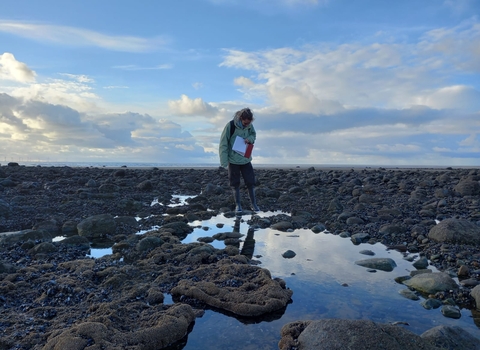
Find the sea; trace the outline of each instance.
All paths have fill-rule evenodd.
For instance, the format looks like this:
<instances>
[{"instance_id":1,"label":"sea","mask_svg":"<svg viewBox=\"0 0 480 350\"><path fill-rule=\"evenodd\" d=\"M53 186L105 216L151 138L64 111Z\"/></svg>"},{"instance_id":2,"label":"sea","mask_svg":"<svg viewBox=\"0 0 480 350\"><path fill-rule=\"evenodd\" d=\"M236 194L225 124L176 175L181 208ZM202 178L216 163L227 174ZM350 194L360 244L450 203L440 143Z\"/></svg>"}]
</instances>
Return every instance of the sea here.
<instances>
[{"instance_id":1,"label":"sea","mask_svg":"<svg viewBox=\"0 0 480 350\"><path fill-rule=\"evenodd\" d=\"M17 163L21 166L59 167L81 167L104 168L169 168L210 168L214 169L219 167L219 163L172 163L150 162L110 162L88 161L80 161L76 162L72 161L17 161L13 160L9 161L5 160L0 162L0 166L5 166L11 163ZM306 169L312 167L316 169L347 169L351 168L358 169L437 169L457 168L466 169L472 169L479 168L479 166L459 166L437 165L391 165L386 164L382 165L356 164L337 164L321 163L315 164L297 163L299 164L291 163L273 163L269 164L261 163L253 163L254 167L259 168L273 169L278 168L295 168Z\"/></svg>"}]
</instances>

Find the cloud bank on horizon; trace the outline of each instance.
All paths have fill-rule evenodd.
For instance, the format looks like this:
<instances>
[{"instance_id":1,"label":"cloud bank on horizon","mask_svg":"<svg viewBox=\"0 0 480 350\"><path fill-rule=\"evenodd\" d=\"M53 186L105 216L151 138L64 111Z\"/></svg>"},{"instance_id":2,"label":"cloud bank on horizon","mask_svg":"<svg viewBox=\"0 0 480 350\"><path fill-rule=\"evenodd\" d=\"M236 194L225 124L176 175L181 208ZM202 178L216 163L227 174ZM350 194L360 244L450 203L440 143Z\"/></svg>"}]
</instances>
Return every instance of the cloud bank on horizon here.
<instances>
[{"instance_id":1,"label":"cloud bank on horizon","mask_svg":"<svg viewBox=\"0 0 480 350\"><path fill-rule=\"evenodd\" d=\"M423 2L408 0L396 4L373 0L284 0L280 1L188 0L179 4L148 1L141 8L128 0L113 8L92 0L80 4L53 0L40 4L33 0L23 1L21 7L16 1L4 0L0 21L0 161L65 161L187 163L219 163L217 150L220 133L236 110L249 106L256 115L257 142L253 161L258 164L308 164L479 166L480 159L480 3L475 0L434 0Z\"/></svg>"}]
</instances>

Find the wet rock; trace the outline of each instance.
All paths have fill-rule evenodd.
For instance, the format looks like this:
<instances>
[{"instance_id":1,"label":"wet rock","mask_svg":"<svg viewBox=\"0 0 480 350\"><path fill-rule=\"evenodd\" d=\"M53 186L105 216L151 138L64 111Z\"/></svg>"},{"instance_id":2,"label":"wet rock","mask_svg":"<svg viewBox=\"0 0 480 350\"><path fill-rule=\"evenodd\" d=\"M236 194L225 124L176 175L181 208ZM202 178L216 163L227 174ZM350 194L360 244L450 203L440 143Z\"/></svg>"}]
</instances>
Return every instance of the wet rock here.
<instances>
[{"instance_id":1,"label":"wet rock","mask_svg":"<svg viewBox=\"0 0 480 350\"><path fill-rule=\"evenodd\" d=\"M473 278L468 278L470 279L464 279L459 281L460 285L467 287L473 288L474 287L480 284L480 281L477 280Z\"/></svg>"},{"instance_id":2,"label":"wet rock","mask_svg":"<svg viewBox=\"0 0 480 350\"><path fill-rule=\"evenodd\" d=\"M353 216L354 216L354 214L350 212L344 212L340 213L337 217L336 221L346 222L347 219Z\"/></svg>"},{"instance_id":3,"label":"wet rock","mask_svg":"<svg viewBox=\"0 0 480 350\"><path fill-rule=\"evenodd\" d=\"M426 257L422 257L413 263L413 266L417 269L421 270L422 269L426 269L429 265L428 259Z\"/></svg>"},{"instance_id":4,"label":"wet rock","mask_svg":"<svg viewBox=\"0 0 480 350\"><path fill-rule=\"evenodd\" d=\"M145 191L149 191L153 189L153 185L151 181L149 180L145 180L138 184L137 187L140 190Z\"/></svg>"},{"instance_id":5,"label":"wet rock","mask_svg":"<svg viewBox=\"0 0 480 350\"><path fill-rule=\"evenodd\" d=\"M342 203L341 202L338 198L334 198L336 199L331 200L328 207L328 211L331 212L339 213L343 211L344 208Z\"/></svg>"},{"instance_id":6,"label":"wet rock","mask_svg":"<svg viewBox=\"0 0 480 350\"><path fill-rule=\"evenodd\" d=\"M375 196L371 194L367 193L364 193L359 196L359 203L370 204L379 202L379 199Z\"/></svg>"},{"instance_id":7,"label":"wet rock","mask_svg":"<svg viewBox=\"0 0 480 350\"><path fill-rule=\"evenodd\" d=\"M50 241L52 237L49 232L42 230L34 230L28 229L20 231L12 232L4 232L0 233L0 241L6 244L10 244L18 242L26 241L30 240L35 241L40 241L45 240Z\"/></svg>"},{"instance_id":8,"label":"wet rock","mask_svg":"<svg viewBox=\"0 0 480 350\"><path fill-rule=\"evenodd\" d=\"M199 242L208 243L212 243L215 239L212 237L208 236L206 237L201 237L197 238L198 243Z\"/></svg>"},{"instance_id":9,"label":"wet rock","mask_svg":"<svg viewBox=\"0 0 480 350\"><path fill-rule=\"evenodd\" d=\"M132 229L138 229L139 225L139 223L134 216L118 216L114 218L114 219L117 226L123 226L128 227Z\"/></svg>"},{"instance_id":10,"label":"wet rock","mask_svg":"<svg viewBox=\"0 0 480 350\"><path fill-rule=\"evenodd\" d=\"M362 225L364 224L364 220L360 218L356 217L350 217L346 220L346 224L349 225Z\"/></svg>"},{"instance_id":11,"label":"wet rock","mask_svg":"<svg viewBox=\"0 0 480 350\"><path fill-rule=\"evenodd\" d=\"M91 239L98 238L104 238L114 233L116 227L115 220L113 216L109 214L98 214L100 215L95 215L83 220L77 225L78 233L80 236L84 236Z\"/></svg>"},{"instance_id":12,"label":"wet rock","mask_svg":"<svg viewBox=\"0 0 480 350\"><path fill-rule=\"evenodd\" d=\"M373 251L369 250L362 250L358 253L365 255L373 256L376 254Z\"/></svg>"},{"instance_id":13,"label":"wet rock","mask_svg":"<svg viewBox=\"0 0 480 350\"><path fill-rule=\"evenodd\" d=\"M410 349L437 350L437 348L419 336L399 326L375 323L371 321L365 320L324 319L316 321L300 321L289 323L282 327L281 334L282 338L278 345L279 349L284 350L289 350L293 347L299 349L331 349L354 350L367 350L372 349L372 344L381 344L381 349L398 350Z\"/></svg>"},{"instance_id":14,"label":"wet rock","mask_svg":"<svg viewBox=\"0 0 480 350\"><path fill-rule=\"evenodd\" d=\"M457 276L465 278L466 277L470 275L470 272L468 267L464 265L461 265L457 271Z\"/></svg>"},{"instance_id":15,"label":"wet rock","mask_svg":"<svg viewBox=\"0 0 480 350\"><path fill-rule=\"evenodd\" d=\"M383 216L385 216L400 217L402 216L402 212L398 209L388 208L384 208L377 210L378 215Z\"/></svg>"},{"instance_id":16,"label":"wet rock","mask_svg":"<svg viewBox=\"0 0 480 350\"><path fill-rule=\"evenodd\" d=\"M49 234L53 237L60 235L61 231L59 224L56 219L52 219L48 220L42 221L34 225L33 228L35 230L43 230L49 232Z\"/></svg>"},{"instance_id":17,"label":"wet rock","mask_svg":"<svg viewBox=\"0 0 480 350\"><path fill-rule=\"evenodd\" d=\"M120 189L118 185L107 183L108 184L103 184L98 187L98 191L101 193L115 193L119 192Z\"/></svg>"},{"instance_id":18,"label":"wet rock","mask_svg":"<svg viewBox=\"0 0 480 350\"><path fill-rule=\"evenodd\" d=\"M457 319L461 318L461 313L459 309L451 305L444 305L441 310L442 313L445 317Z\"/></svg>"},{"instance_id":19,"label":"wet rock","mask_svg":"<svg viewBox=\"0 0 480 350\"><path fill-rule=\"evenodd\" d=\"M406 231L405 227L393 224L388 224L381 226L381 228L379 229L379 233L383 234L392 235L402 234L406 232Z\"/></svg>"},{"instance_id":20,"label":"wet rock","mask_svg":"<svg viewBox=\"0 0 480 350\"><path fill-rule=\"evenodd\" d=\"M36 254L49 253L55 252L57 251L57 247L53 244L49 242L43 242L34 246L30 251L31 254L36 255Z\"/></svg>"},{"instance_id":21,"label":"wet rock","mask_svg":"<svg viewBox=\"0 0 480 350\"><path fill-rule=\"evenodd\" d=\"M85 184L85 187L95 188L99 186L98 185L97 182L93 179L89 179Z\"/></svg>"},{"instance_id":22,"label":"wet rock","mask_svg":"<svg viewBox=\"0 0 480 350\"><path fill-rule=\"evenodd\" d=\"M166 231L170 232L175 235L181 239L184 239L189 233L193 232L193 228L186 223L184 222L172 222L164 225L161 228L162 231Z\"/></svg>"},{"instance_id":23,"label":"wet rock","mask_svg":"<svg viewBox=\"0 0 480 350\"><path fill-rule=\"evenodd\" d=\"M469 179L463 179L454 187L454 191L458 192L460 195L465 196L479 195L480 193L480 182Z\"/></svg>"},{"instance_id":24,"label":"wet rock","mask_svg":"<svg viewBox=\"0 0 480 350\"><path fill-rule=\"evenodd\" d=\"M411 300L415 300L415 301L420 299L419 296L412 291L408 289L403 289L399 291L399 294L406 298Z\"/></svg>"},{"instance_id":25,"label":"wet rock","mask_svg":"<svg viewBox=\"0 0 480 350\"><path fill-rule=\"evenodd\" d=\"M291 222L287 221L281 221L276 223L270 226L272 227L270 228L281 231L286 231L293 228L293 224Z\"/></svg>"},{"instance_id":26,"label":"wet rock","mask_svg":"<svg viewBox=\"0 0 480 350\"><path fill-rule=\"evenodd\" d=\"M87 251L90 247L90 243L89 241L86 237L78 236L80 235L76 235L68 237L58 242L61 245L71 245L76 246L80 249L87 249Z\"/></svg>"},{"instance_id":27,"label":"wet rock","mask_svg":"<svg viewBox=\"0 0 480 350\"><path fill-rule=\"evenodd\" d=\"M160 246L164 243L162 239L158 237L152 236L148 237L146 237L142 239L138 242L136 247L138 251L143 252L154 249L155 248Z\"/></svg>"},{"instance_id":28,"label":"wet rock","mask_svg":"<svg viewBox=\"0 0 480 350\"><path fill-rule=\"evenodd\" d=\"M61 229L61 233L66 236L70 236L77 235L78 233L77 225L78 223L77 222L68 220L69 221L64 222Z\"/></svg>"},{"instance_id":29,"label":"wet rock","mask_svg":"<svg viewBox=\"0 0 480 350\"><path fill-rule=\"evenodd\" d=\"M10 274L8 273L13 273L17 270L16 269L14 265L7 262L1 261L0 262L0 273L5 273Z\"/></svg>"},{"instance_id":30,"label":"wet rock","mask_svg":"<svg viewBox=\"0 0 480 350\"><path fill-rule=\"evenodd\" d=\"M124 169L119 169L114 172L114 176L118 177L122 177L126 176L126 170Z\"/></svg>"},{"instance_id":31,"label":"wet rock","mask_svg":"<svg viewBox=\"0 0 480 350\"><path fill-rule=\"evenodd\" d=\"M368 233L364 232L360 233L358 233L351 235L351 241L356 245L363 243L365 243L370 239L370 235Z\"/></svg>"},{"instance_id":32,"label":"wet rock","mask_svg":"<svg viewBox=\"0 0 480 350\"><path fill-rule=\"evenodd\" d=\"M428 236L431 239L437 242L455 243L462 244L469 244L480 245L480 227L473 222L467 220L450 218L442 221L437 225L430 229Z\"/></svg>"},{"instance_id":33,"label":"wet rock","mask_svg":"<svg viewBox=\"0 0 480 350\"><path fill-rule=\"evenodd\" d=\"M371 259L367 259L356 261L355 260L355 264L360 266L369 268L377 270L387 271L388 272L393 271L393 269L397 266L394 260L390 258L369 258Z\"/></svg>"},{"instance_id":34,"label":"wet rock","mask_svg":"<svg viewBox=\"0 0 480 350\"><path fill-rule=\"evenodd\" d=\"M0 217L4 217L5 218L9 216L10 214L10 205L5 201L1 199L0 200Z\"/></svg>"},{"instance_id":35,"label":"wet rock","mask_svg":"<svg viewBox=\"0 0 480 350\"><path fill-rule=\"evenodd\" d=\"M436 273L424 273L414 276L410 279L403 281L403 284L414 289L423 293L430 294L434 294L439 292L458 289L458 286L454 280L447 274L442 272Z\"/></svg>"},{"instance_id":36,"label":"wet rock","mask_svg":"<svg viewBox=\"0 0 480 350\"><path fill-rule=\"evenodd\" d=\"M426 331L420 335L420 337L436 347L444 349L463 349L480 350L480 340L469 333L460 327L456 326L449 326L441 325Z\"/></svg>"},{"instance_id":37,"label":"wet rock","mask_svg":"<svg viewBox=\"0 0 480 350\"><path fill-rule=\"evenodd\" d=\"M310 229L315 233L319 233L324 231L325 229L326 231L326 227L323 223L319 223L315 225Z\"/></svg>"},{"instance_id":38,"label":"wet rock","mask_svg":"<svg viewBox=\"0 0 480 350\"><path fill-rule=\"evenodd\" d=\"M442 305L441 301L436 299L429 298L424 300L419 304L423 307L428 310L432 309L436 309L440 307Z\"/></svg>"},{"instance_id":39,"label":"wet rock","mask_svg":"<svg viewBox=\"0 0 480 350\"><path fill-rule=\"evenodd\" d=\"M387 246L387 250L395 250L401 252L406 252L408 249L408 247L403 244L398 244L400 245L389 245Z\"/></svg>"},{"instance_id":40,"label":"wet rock","mask_svg":"<svg viewBox=\"0 0 480 350\"><path fill-rule=\"evenodd\" d=\"M223 233L219 233L212 236L213 239L220 240L225 240L231 238L235 238L237 239L242 237L245 235L238 232L221 232Z\"/></svg>"},{"instance_id":41,"label":"wet rock","mask_svg":"<svg viewBox=\"0 0 480 350\"><path fill-rule=\"evenodd\" d=\"M480 285L477 285L472 289L470 293L473 298L474 298L477 310L478 309L480 309Z\"/></svg>"},{"instance_id":42,"label":"wet rock","mask_svg":"<svg viewBox=\"0 0 480 350\"><path fill-rule=\"evenodd\" d=\"M296 255L296 253L295 252L291 250L288 250L283 253L282 252L282 257L288 259L294 258Z\"/></svg>"},{"instance_id":43,"label":"wet rock","mask_svg":"<svg viewBox=\"0 0 480 350\"><path fill-rule=\"evenodd\" d=\"M17 182L16 182L9 178L4 179L0 180L0 186L7 187L13 187L17 186Z\"/></svg>"},{"instance_id":44,"label":"wet rock","mask_svg":"<svg viewBox=\"0 0 480 350\"><path fill-rule=\"evenodd\" d=\"M411 277L422 274L428 273L432 273L433 271L430 269L421 269L417 270L414 270L410 271L410 275Z\"/></svg>"}]
</instances>

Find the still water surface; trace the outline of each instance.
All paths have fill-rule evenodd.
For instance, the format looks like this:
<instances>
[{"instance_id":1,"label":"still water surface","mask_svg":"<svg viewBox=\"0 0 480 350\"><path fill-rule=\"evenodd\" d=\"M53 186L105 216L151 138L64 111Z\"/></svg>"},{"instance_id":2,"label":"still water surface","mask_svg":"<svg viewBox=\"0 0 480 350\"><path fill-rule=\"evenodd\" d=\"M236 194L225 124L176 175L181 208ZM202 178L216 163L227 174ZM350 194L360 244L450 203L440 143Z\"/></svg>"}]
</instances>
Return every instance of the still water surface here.
<instances>
[{"instance_id":1,"label":"still water surface","mask_svg":"<svg viewBox=\"0 0 480 350\"><path fill-rule=\"evenodd\" d=\"M251 215L242 216L239 227L235 227L235 218L227 218L221 214L208 220L192 222L190 226L197 227L185 238L184 243L196 242L199 237L211 236L221 232L231 232L237 229L244 235L240 250L247 241L254 260L260 262L259 266L267 269L272 273L272 278L279 277L285 280L288 288L293 289L292 303L288 304L286 309L260 319L251 319L236 317L208 309L201 318L197 318L192 330L182 342L171 349L278 349L277 344L280 339L280 331L283 325L298 320L316 320L324 318L362 319L385 323L400 321L409 324L400 326L418 334L438 325L460 326L475 336L480 338L479 328L474 324L471 310L461 309L462 317L456 320L444 317L441 313L441 308L429 310L424 309L421 305L422 299L414 301L402 297L398 292L406 287L395 282L395 277L409 275L410 271L415 269L402 253L388 249L383 245L378 243L374 245L366 244L354 245L350 239L330 234L326 232L317 234L307 229L298 229L292 232L283 232L271 229L259 229L254 231L253 237L247 237ZM392 258L397 265L392 272L379 271L371 272L366 268L356 265L355 261L370 258L359 251L371 250L376 258ZM109 250L99 249L92 249L92 257L109 254ZM289 259L283 258L281 254L288 250L295 251L296 257ZM176 196L174 205L181 205L186 196ZM223 241L213 241L212 245L217 248L224 248ZM265 212L259 216L268 217L279 213ZM174 303L168 295L165 300L165 304ZM434 267L430 266L433 271L437 271ZM219 229L218 224L224 224Z\"/></svg>"},{"instance_id":2,"label":"still water surface","mask_svg":"<svg viewBox=\"0 0 480 350\"><path fill-rule=\"evenodd\" d=\"M409 275L410 271L416 270L409 261L405 260L402 253L388 249L383 245L378 243L374 245L368 244L354 245L351 240L327 233L316 234L309 229L299 229L292 232L282 232L270 229L257 229L254 234L255 241L253 259L261 261L260 266L269 269L273 278L279 277L285 280L288 288L293 290L292 302L283 313L272 315L272 319L263 321L239 319L208 310L203 317L196 320L193 330L189 335L184 349L278 349L277 344L280 338L280 328L287 323L299 320L317 320L323 318L364 319L384 323L400 321L407 322L409 326L400 326L419 334L438 325L459 326L480 338L480 331L474 323L471 310L461 309L462 317L457 320L444 317L439 309L426 310L421 306L422 298L418 301L412 301L401 296L398 292L406 287L395 282L394 277ZM232 232L235 218L226 218L222 215L209 220L192 223L203 226L194 230L183 242L187 243L196 241L198 237L211 236L219 232ZM374 258L392 258L397 265L392 272L379 271L371 272L366 268L356 265L355 261L370 258L359 251L369 250L375 253ZM245 215L240 224L240 232L247 235L249 215ZM291 259L284 259L281 254L287 250L293 250L297 255ZM212 244L218 248L223 248L223 243L216 241ZM217 223L223 223L224 227L220 229L216 227ZM263 213L264 217L275 213ZM432 265L430 267L434 272L438 271Z\"/></svg>"}]
</instances>

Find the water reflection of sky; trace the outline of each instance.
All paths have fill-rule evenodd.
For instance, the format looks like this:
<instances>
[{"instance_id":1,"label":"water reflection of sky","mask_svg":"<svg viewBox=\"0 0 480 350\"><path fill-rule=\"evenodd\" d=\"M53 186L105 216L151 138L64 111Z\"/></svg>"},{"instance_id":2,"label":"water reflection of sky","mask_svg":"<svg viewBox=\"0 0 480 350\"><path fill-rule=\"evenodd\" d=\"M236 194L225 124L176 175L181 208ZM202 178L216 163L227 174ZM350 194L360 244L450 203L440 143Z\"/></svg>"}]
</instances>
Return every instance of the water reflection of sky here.
<instances>
[{"instance_id":1,"label":"water reflection of sky","mask_svg":"<svg viewBox=\"0 0 480 350\"><path fill-rule=\"evenodd\" d=\"M354 245L350 239L324 233L316 234L310 230L300 229L293 232L285 232L269 229L257 229L254 234L255 245L252 258L261 262L260 266L269 270L273 278L278 277L285 279L288 288L294 291L291 304L283 311L264 320L247 320L225 315L217 311L207 310L203 317L196 319L192 332L188 336L187 344L172 349L278 349L277 345L280 338L280 329L287 323L299 320L315 320L325 318L365 319L383 323L399 321L408 322L409 326L401 326L417 334L439 325L460 326L478 338L480 333L472 318L471 311L462 309L462 317L457 320L446 318L441 314L441 309L427 310L420 305L422 300L414 301L402 297L398 292L406 287L395 282L394 277L408 275L415 268L399 252L391 250L380 244L372 245L368 244ZM182 241L185 243L196 242L199 237L211 237L218 233L233 231L235 218L226 218L222 214L208 220L189 222L195 230ZM374 257L392 258L398 266L391 272L369 272L367 268L356 265L355 261L371 257L359 253L363 250L370 250L375 253ZM110 247L92 247L89 257L98 258L112 252ZM249 226L247 222L252 216L244 215L241 220L239 232L245 235L241 240L245 240ZM174 195L169 206L183 205L190 196ZM281 254L287 250L293 250L297 255L291 259L284 259ZM215 241L210 244L219 249L225 248L224 241ZM281 212L264 212L257 214L263 217L268 217ZM168 294L165 299L166 304L173 303L172 299ZM151 205L159 205L158 200L154 200Z\"/></svg>"},{"instance_id":2,"label":"water reflection of sky","mask_svg":"<svg viewBox=\"0 0 480 350\"><path fill-rule=\"evenodd\" d=\"M283 278L287 283L287 287L294 291L292 304L288 305L284 314L279 319L256 323L243 322L214 311L207 311L203 317L197 320L184 349L206 348L211 349L278 349L277 344L280 337L280 329L284 324L298 320L329 318L367 319L384 323L399 321L408 322L409 326L401 326L418 334L438 325L460 326L478 337L480 332L473 322L471 311L462 309L462 317L457 320L444 317L441 313L441 309L426 310L420 304L422 300L414 301L402 297L398 292L406 287L395 282L394 277L409 275L410 271L415 270L411 262L404 260L404 254L388 249L382 244L368 244L354 245L350 239L324 233L316 234L310 230L300 229L293 232L283 232L270 229L259 229L254 233L255 244L254 259L261 261L260 266L268 269L274 277ZM207 220L190 224L198 227L185 239L183 243L194 242L200 237L211 236L220 232L232 232L235 218L226 218L220 215ZM398 266L391 272L377 271L372 273L366 268L355 264L355 261L371 257L360 253L363 249L375 252L374 258L392 258ZM243 216L239 231L246 236L249 226L246 222L251 216ZM287 250L293 250L296 254L295 258L285 259L281 254ZM223 242L216 241L211 244L218 248L224 248ZM218 223L223 224L223 228L217 228ZM437 271L432 265L431 270Z\"/></svg>"}]
</instances>

